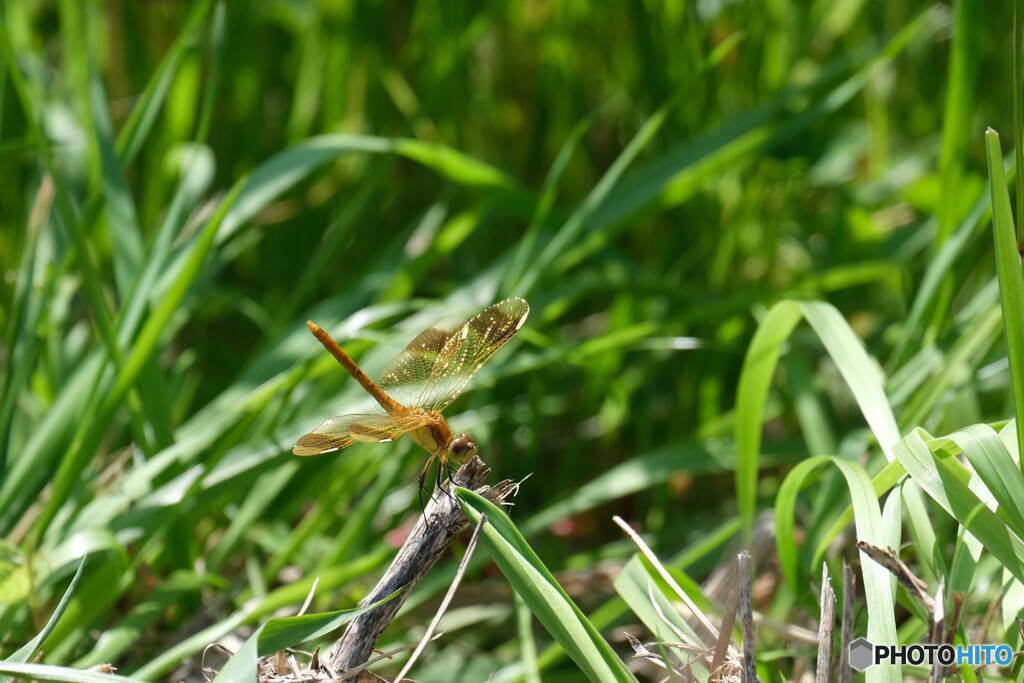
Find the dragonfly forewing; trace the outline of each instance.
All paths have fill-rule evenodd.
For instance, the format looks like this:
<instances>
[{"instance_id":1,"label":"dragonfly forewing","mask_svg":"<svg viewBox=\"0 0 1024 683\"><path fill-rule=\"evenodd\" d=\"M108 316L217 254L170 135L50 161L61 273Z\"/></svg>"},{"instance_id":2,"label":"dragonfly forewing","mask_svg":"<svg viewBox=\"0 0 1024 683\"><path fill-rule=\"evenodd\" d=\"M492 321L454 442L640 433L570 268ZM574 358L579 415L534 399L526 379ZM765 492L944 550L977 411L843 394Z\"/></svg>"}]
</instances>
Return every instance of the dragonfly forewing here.
<instances>
[{"instance_id":1,"label":"dragonfly forewing","mask_svg":"<svg viewBox=\"0 0 1024 683\"><path fill-rule=\"evenodd\" d=\"M412 430L423 426L429 422L429 417L417 411L401 416L387 414L383 412L376 413L349 414L330 418L322 423L299 439L293 449L295 455L305 456L318 455L342 449L357 442L377 443L391 441Z\"/></svg>"}]
</instances>

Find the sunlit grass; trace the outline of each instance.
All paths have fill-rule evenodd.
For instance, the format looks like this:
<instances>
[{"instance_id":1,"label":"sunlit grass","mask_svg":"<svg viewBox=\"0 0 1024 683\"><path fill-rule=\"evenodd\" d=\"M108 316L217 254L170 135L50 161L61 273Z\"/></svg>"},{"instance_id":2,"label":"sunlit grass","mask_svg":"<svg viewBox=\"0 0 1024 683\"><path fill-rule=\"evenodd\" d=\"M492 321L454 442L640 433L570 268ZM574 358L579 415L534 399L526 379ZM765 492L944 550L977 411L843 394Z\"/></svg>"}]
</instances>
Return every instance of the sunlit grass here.
<instances>
[{"instance_id":1,"label":"sunlit grass","mask_svg":"<svg viewBox=\"0 0 1024 683\"><path fill-rule=\"evenodd\" d=\"M514 294L528 298L534 314L449 413L454 426L473 433L496 477L524 480L507 519L492 509L460 590L459 615L412 670L416 681L650 680L658 669L634 653L623 633L639 638L651 654L694 625L675 612L680 590L714 621L726 611L720 580L739 549L752 544L763 616L813 632L822 560L837 577L845 558L859 570L856 633L883 640L922 638L927 627L911 596L854 548L856 539L895 548L931 589L967 595L954 637L1007 642L1019 650L1024 518L1018 423L1024 414L1022 277L1012 191L1023 181L986 127L1013 132L1011 11L968 0L920 8L838 2L778 13L756 4L522 6L491 3L441 11L280 3L246 11L212 0L185 4L5 3L0 31L5 73L0 85L0 252L4 370L0 390L0 630L0 674L106 681L81 669L109 662L133 680L198 679L202 649L216 641L241 652L223 675L244 681L268 647L327 642L390 560L418 506L415 479L423 457L404 443L354 447L341 456L295 459L289 449L299 433L361 401L360 392L307 335L304 320L317 319L372 373L425 326ZM455 571L459 549L417 588L379 647L415 644ZM814 664L815 648L762 627L759 642L761 679L784 680ZM625 517L662 561L672 583L623 539L611 516ZM317 582L309 616L291 618ZM874 669L873 679L897 680L896 669Z\"/></svg>"}]
</instances>

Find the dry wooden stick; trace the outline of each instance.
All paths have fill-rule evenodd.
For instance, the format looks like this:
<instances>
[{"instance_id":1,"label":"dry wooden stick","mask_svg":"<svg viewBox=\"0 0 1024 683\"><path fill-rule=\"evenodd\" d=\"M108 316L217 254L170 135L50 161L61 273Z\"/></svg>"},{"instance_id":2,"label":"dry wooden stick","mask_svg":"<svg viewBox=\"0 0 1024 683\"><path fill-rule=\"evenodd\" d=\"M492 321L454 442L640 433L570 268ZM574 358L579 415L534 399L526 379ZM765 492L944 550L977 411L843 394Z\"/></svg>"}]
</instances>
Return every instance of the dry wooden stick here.
<instances>
[{"instance_id":1,"label":"dry wooden stick","mask_svg":"<svg viewBox=\"0 0 1024 683\"><path fill-rule=\"evenodd\" d=\"M934 621L935 607L934 601L928 593L926 584L912 573L907 565L900 559L895 550L888 548L883 548L861 541L857 545L859 549L876 562L884 567L898 579L918 600L925 607L930 625Z\"/></svg>"},{"instance_id":2,"label":"dry wooden stick","mask_svg":"<svg viewBox=\"0 0 1024 683\"><path fill-rule=\"evenodd\" d=\"M841 624L840 647L840 655L838 677L839 683L849 683L851 676L851 668L849 664L849 645L852 639L854 624L854 601L856 584L854 572L847 562L843 562L843 610Z\"/></svg>"},{"instance_id":3,"label":"dry wooden stick","mask_svg":"<svg viewBox=\"0 0 1024 683\"><path fill-rule=\"evenodd\" d=\"M722 621L719 630L719 636L715 648L710 670L712 682L722 680L725 670L723 666L732 643L732 634L739 603L738 591L730 594L722 617Z\"/></svg>"},{"instance_id":4,"label":"dry wooden stick","mask_svg":"<svg viewBox=\"0 0 1024 683\"><path fill-rule=\"evenodd\" d=\"M832 647L833 641L834 625L835 595L830 583L827 564L823 563L822 586L820 600L820 616L818 652L815 679L816 683L826 683L830 680Z\"/></svg>"},{"instance_id":5,"label":"dry wooden stick","mask_svg":"<svg viewBox=\"0 0 1024 683\"><path fill-rule=\"evenodd\" d=\"M747 551L743 551L738 554L739 614L741 621L743 637L743 683L756 683L757 679L755 655L756 651L751 590L751 554Z\"/></svg>"},{"instance_id":6,"label":"dry wooden stick","mask_svg":"<svg viewBox=\"0 0 1024 683\"><path fill-rule=\"evenodd\" d=\"M414 664L427 645L432 639L434 633L456 592L475 550L481 531L487 520L486 515L481 515L468 544L455 576L436 613L419 643L402 668L396 679L400 681L410 672Z\"/></svg>"},{"instance_id":7,"label":"dry wooden stick","mask_svg":"<svg viewBox=\"0 0 1024 683\"><path fill-rule=\"evenodd\" d=\"M457 501L448 493L446 483L445 490L436 490L428 502L422 515L383 576L361 604L369 604L379 601L397 591L401 591L397 596L378 607L353 619L331 649L327 658L331 670L339 674L362 664L368 660L379 637L393 620L403 603L449 546L467 521ZM514 490L514 483L507 480L490 487L483 486L490 470L479 457L475 456L456 471L452 478L455 484L476 491L493 502L499 503Z\"/></svg>"}]
</instances>

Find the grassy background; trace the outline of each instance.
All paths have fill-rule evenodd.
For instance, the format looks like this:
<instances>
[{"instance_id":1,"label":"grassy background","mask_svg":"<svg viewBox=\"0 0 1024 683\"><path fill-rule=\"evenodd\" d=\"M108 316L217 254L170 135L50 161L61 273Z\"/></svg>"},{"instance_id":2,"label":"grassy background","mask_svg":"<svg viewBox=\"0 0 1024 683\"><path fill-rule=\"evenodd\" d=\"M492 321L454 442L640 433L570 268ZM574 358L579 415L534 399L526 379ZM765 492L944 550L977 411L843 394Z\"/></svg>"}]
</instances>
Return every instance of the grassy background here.
<instances>
[{"instance_id":1,"label":"grassy background","mask_svg":"<svg viewBox=\"0 0 1024 683\"><path fill-rule=\"evenodd\" d=\"M297 460L288 452L296 435L361 400L355 387L306 332L307 317L329 328L372 374L420 328L511 294L528 297L533 311L524 329L448 413L456 429L472 432L498 478L527 476L511 515L532 546L621 654L630 656L621 631L643 634L610 582L634 550L610 519L616 513L640 528L655 551L697 582L730 557L761 512L791 510L797 525L784 534L761 555L759 609L779 620L814 628L820 556L859 563L850 535L814 558L842 526L850 496L838 471L810 475L808 492L785 477L796 463L828 454L875 475L907 434L947 455L970 447L929 439L978 422L1003 426L1015 413L996 275L991 226L984 126L1013 135L1011 6L967 0L947 4L632 2L620 3L336 3L6 2L2 13L5 71L0 90L0 326L5 330L0 451L0 656L19 648L43 626L83 554L90 558L74 598L41 649L48 663L84 666L108 661L143 678L198 677L198 655L209 642L236 637L280 610L293 613L318 575L317 609L349 607L365 593L417 511L415 475L423 456L405 443L354 447L342 457ZM445 630L415 674L422 681L512 679L527 656L508 583L482 566L470 574ZM907 560L929 581L949 583L965 551L959 509L923 483L917 492L863 502L889 531L904 528ZM985 547L962 587L970 593L962 619L993 639L1014 638L1020 585L1001 573L1015 551ZM454 565L441 569L385 638L385 646L418 638ZM765 676L795 677L813 661L813 647L764 658ZM545 680L580 680L573 664L550 651L540 658ZM895 618L902 639L918 635L922 617L901 592ZM828 301L840 312L783 304L791 299ZM1018 451L1012 428L1001 439L1009 455ZM767 654L785 642L767 631ZM903 465L917 483L928 473ZM1001 618L984 617L998 598Z\"/></svg>"}]
</instances>

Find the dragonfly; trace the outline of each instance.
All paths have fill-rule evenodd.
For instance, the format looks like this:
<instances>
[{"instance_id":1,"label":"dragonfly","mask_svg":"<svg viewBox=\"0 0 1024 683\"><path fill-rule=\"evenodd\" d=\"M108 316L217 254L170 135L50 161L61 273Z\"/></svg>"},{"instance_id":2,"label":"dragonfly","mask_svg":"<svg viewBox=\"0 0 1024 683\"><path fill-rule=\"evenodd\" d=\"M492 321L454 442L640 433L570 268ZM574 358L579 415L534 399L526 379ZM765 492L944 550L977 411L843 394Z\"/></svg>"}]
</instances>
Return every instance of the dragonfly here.
<instances>
[{"instance_id":1,"label":"dragonfly","mask_svg":"<svg viewBox=\"0 0 1024 683\"><path fill-rule=\"evenodd\" d=\"M300 456L312 456L338 451L356 443L390 442L406 434L430 454L419 475L419 486L422 493L425 476L434 460L438 462L438 484L443 466L451 475L452 464L461 465L474 456L478 450L474 440L464 432L456 436L441 413L466 390L477 371L523 327L529 312L529 305L524 299L516 297L496 302L465 322L435 325L418 334L383 370L378 382L373 381L323 328L311 321L306 322L311 333L376 402L380 408L372 412L346 414L328 419L300 438L293 448L293 453Z\"/></svg>"}]
</instances>

